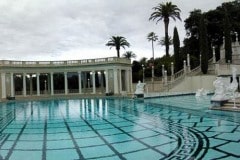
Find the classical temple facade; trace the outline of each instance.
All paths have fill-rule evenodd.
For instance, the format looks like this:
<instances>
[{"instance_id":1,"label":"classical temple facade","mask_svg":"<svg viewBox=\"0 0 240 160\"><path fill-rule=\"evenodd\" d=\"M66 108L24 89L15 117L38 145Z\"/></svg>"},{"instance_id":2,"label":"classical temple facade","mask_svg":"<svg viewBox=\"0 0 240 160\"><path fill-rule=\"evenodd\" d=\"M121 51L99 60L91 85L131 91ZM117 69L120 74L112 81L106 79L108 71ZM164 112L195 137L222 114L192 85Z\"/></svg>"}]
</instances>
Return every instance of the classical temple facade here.
<instances>
[{"instance_id":1,"label":"classical temple facade","mask_svg":"<svg viewBox=\"0 0 240 160\"><path fill-rule=\"evenodd\" d=\"M0 70L1 76L0 81L0 98L3 99L17 97L46 96L81 94L104 94L108 95L113 94L117 95L132 92L132 78L131 61L124 58L111 57L109 58L89 59L81 60L57 61L18 61L0 60Z\"/></svg>"}]
</instances>

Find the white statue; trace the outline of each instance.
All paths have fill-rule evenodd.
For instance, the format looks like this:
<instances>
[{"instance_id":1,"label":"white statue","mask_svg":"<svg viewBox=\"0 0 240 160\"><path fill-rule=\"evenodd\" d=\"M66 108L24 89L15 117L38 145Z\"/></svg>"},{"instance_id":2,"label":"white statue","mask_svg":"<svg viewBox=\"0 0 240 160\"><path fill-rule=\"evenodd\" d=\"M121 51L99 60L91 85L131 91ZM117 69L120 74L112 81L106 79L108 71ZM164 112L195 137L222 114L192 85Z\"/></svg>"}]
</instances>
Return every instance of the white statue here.
<instances>
[{"instance_id":1,"label":"white statue","mask_svg":"<svg viewBox=\"0 0 240 160\"><path fill-rule=\"evenodd\" d=\"M135 94L144 94L144 91L145 83L141 83L141 81L138 81L138 85L137 83L136 88Z\"/></svg>"},{"instance_id":2,"label":"white statue","mask_svg":"<svg viewBox=\"0 0 240 160\"><path fill-rule=\"evenodd\" d=\"M238 87L238 83L236 79L236 72L237 70L234 66L232 69L232 76L233 80L231 84L228 86L227 91L231 93L232 96L233 94L237 89Z\"/></svg>"},{"instance_id":3,"label":"white statue","mask_svg":"<svg viewBox=\"0 0 240 160\"><path fill-rule=\"evenodd\" d=\"M199 89L198 89L195 95L197 97L206 96L208 93L208 91L203 88Z\"/></svg>"},{"instance_id":4,"label":"white statue","mask_svg":"<svg viewBox=\"0 0 240 160\"><path fill-rule=\"evenodd\" d=\"M236 75L237 69L234 67L232 67L232 75L233 81L229 84L230 83L226 84L224 81L222 77L217 77L217 78L213 83L213 84L215 88L215 92L212 98L211 99L216 101L220 101L227 100L233 98L235 98L235 93L238 87L238 84L236 79Z\"/></svg>"},{"instance_id":5,"label":"white statue","mask_svg":"<svg viewBox=\"0 0 240 160\"><path fill-rule=\"evenodd\" d=\"M213 83L213 84L215 88L215 92L211 99L214 100L220 100L218 101L222 100L226 100L227 99L226 94L226 88L222 77L217 77L217 78Z\"/></svg>"}]
</instances>

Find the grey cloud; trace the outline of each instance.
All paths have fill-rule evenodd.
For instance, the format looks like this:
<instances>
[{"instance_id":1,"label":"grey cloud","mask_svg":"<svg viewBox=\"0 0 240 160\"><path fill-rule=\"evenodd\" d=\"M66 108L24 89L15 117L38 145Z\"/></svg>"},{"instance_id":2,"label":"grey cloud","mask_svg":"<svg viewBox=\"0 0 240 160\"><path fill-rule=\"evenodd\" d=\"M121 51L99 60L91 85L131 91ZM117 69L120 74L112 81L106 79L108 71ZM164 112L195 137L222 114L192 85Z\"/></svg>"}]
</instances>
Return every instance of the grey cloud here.
<instances>
[{"instance_id":1,"label":"grey cloud","mask_svg":"<svg viewBox=\"0 0 240 160\"><path fill-rule=\"evenodd\" d=\"M71 56L70 51L74 50L81 52L74 58L94 58L104 56L109 52L109 56L115 56L115 51L108 48L105 45L110 36L115 35L125 36L132 46L129 50L136 51L140 59L142 56L151 57L151 48L149 43L146 39L147 33L153 31L160 35L160 37L165 36L162 22L157 25L153 22L149 22L148 19L152 11L152 7L163 1L155 0L123 0L119 1L113 0L90 0L86 1L80 0L25 0L18 1L0 0L0 58L9 59L17 59L24 60L39 59L43 60L67 58ZM182 9L182 14L187 17L188 13L192 8L186 4L196 5L193 8L198 7L197 2L193 4L191 0L186 0L182 1L176 0L172 1ZM215 0L210 2L199 2L199 6L208 7L205 3L210 3L211 8L219 4L224 0ZM171 30L175 25L179 27L181 34L184 34L183 22L176 22L170 25ZM86 54L87 52L92 53L99 52L93 55L96 57L85 57L91 54ZM160 54L161 49L158 48ZM182 35L182 40L185 35Z\"/></svg>"}]
</instances>

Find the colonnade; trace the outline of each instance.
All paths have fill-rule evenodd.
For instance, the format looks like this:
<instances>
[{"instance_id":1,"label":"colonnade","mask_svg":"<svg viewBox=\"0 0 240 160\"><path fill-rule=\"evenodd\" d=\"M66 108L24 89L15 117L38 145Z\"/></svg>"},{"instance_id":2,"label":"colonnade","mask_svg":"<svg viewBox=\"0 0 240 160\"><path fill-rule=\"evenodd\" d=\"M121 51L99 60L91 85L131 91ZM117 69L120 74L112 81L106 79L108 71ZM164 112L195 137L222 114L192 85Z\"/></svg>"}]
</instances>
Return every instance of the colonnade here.
<instances>
[{"instance_id":1,"label":"colonnade","mask_svg":"<svg viewBox=\"0 0 240 160\"><path fill-rule=\"evenodd\" d=\"M11 71L12 72L1 72L1 98L21 96L25 97L30 96L34 96L49 95L53 96L59 94L69 95L74 93L75 94L105 94L109 93L116 94L120 94L124 92L131 92L132 85L131 80L132 76L130 68L124 69L115 67L103 70L97 70L85 71L87 70L79 71L67 71L61 72L57 71L53 72L45 72L47 71L39 72L23 72L23 73ZM76 84L74 83L75 87L73 93L69 87L69 79L70 79L69 75L74 75L77 80ZM55 83L59 83L59 81L62 82L60 86L64 88L60 91L62 92L57 92L55 87ZM57 74L63 76L61 81L55 77Z\"/></svg>"}]
</instances>

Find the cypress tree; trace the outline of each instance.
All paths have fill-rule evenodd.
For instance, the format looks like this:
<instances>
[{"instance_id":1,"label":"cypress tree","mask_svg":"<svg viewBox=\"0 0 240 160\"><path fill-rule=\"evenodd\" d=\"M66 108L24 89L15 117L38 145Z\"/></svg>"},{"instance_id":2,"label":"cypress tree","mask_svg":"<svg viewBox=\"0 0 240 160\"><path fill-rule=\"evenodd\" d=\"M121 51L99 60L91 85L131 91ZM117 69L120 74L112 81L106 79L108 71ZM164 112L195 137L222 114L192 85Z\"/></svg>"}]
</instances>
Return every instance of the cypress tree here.
<instances>
[{"instance_id":1,"label":"cypress tree","mask_svg":"<svg viewBox=\"0 0 240 160\"><path fill-rule=\"evenodd\" d=\"M201 15L200 24L199 32L200 36L200 54L202 55L201 58L202 56L201 63L201 69L203 73L203 74L207 74L208 68L208 45L207 34L207 30L205 22L204 15Z\"/></svg>"},{"instance_id":2,"label":"cypress tree","mask_svg":"<svg viewBox=\"0 0 240 160\"><path fill-rule=\"evenodd\" d=\"M174 27L173 40L174 54L175 68L176 72L180 70L182 68L182 64L181 62L179 53L180 49L180 42L178 32L176 27Z\"/></svg>"},{"instance_id":3,"label":"cypress tree","mask_svg":"<svg viewBox=\"0 0 240 160\"><path fill-rule=\"evenodd\" d=\"M231 40L230 27L231 27L230 24L228 15L227 10L228 9L224 8L225 9L224 20L224 28L225 44L225 59L227 64L230 59L230 62L232 62L232 49L231 42L232 44Z\"/></svg>"}]
</instances>

